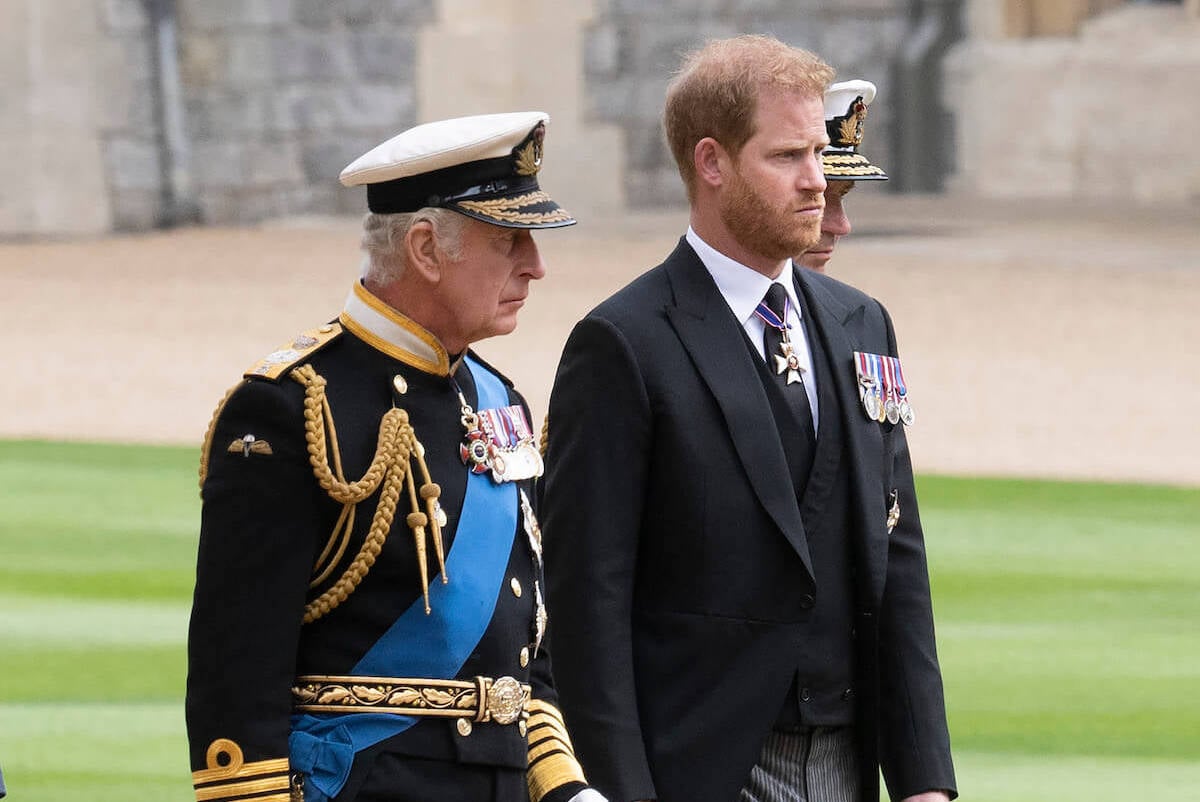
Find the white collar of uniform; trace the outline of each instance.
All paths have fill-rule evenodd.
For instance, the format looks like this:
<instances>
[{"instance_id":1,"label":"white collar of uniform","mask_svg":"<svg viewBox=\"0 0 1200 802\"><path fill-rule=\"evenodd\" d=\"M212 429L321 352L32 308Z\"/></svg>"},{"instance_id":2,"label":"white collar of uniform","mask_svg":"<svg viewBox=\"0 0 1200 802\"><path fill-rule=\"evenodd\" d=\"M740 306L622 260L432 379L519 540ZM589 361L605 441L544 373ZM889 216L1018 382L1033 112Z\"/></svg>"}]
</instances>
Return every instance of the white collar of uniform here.
<instances>
[{"instance_id":1,"label":"white collar of uniform","mask_svg":"<svg viewBox=\"0 0 1200 802\"><path fill-rule=\"evenodd\" d=\"M360 281L356 281L347 299L339 320L346 329L373 347L417 369L438 375L450 375L450 365L447 351L432 333L386 304L367 290Z\"/></svg>"},{"instance_id":2,"label":"white collar of uniform","mask_svg":"<svg viewBox=\"0 0 1200 802\"><path fill-rule=\"evenodd\" d=\"M706 242L689 226L684 237L697 254L713 279L739 323L744 325L751 317L772 283L778 283L784 287L797 321L801 316L801 309L792 279L793 267L790 259L778 279L773 280L719 252Z\"/></svg>"}]
</instances>

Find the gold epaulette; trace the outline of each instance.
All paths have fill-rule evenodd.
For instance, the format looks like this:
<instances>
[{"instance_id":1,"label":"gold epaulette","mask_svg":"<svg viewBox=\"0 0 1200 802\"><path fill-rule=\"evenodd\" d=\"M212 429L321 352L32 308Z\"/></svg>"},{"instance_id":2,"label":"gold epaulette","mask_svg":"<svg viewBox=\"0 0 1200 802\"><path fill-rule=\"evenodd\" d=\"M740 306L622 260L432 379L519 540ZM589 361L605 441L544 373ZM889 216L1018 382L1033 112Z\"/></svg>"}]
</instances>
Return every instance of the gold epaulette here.
<instances>
[{"instance_id":1,"label":"gold epaulette","mask_svg":"<svg viewBox=\"0 0 1200 802\"><path fill-rule=\"evenodd\" d=\"M560 711L549 703L536 699L529 702L527 708L530 714L527 733L528 755L527 784L532 802L538 802L551 791L572 782L587 783L582 770L577 760Z\"/></svg>"},{"instance_id":2,"label":"gold epaulette","mask_svg":"<svg viewBox=\"0 0 1200 802\"><path fill-rule=\"evenodd\" d=\"M216 739L208 748L206 758L207 768L192 773L197 802L216 802L242 800L253 797L254 802L290 802L294 798L291 789L289 760L285 757L248 763L244 762L243 751L237 743L228 739Z\"/></svg>"},{"instance_id":3,"label":"gold epaulette","mask_svg":"<svg viewBox=\"0 0 1200 802\"><path fill-rule=\"evenodd\" d=\"M243 375L247 378L262 378L277 381L297 364L327 345L342 334L343 330L340 323L334 322L306 331L289 342L285 343L249 368Z\"/></svg>"}]
</instances>

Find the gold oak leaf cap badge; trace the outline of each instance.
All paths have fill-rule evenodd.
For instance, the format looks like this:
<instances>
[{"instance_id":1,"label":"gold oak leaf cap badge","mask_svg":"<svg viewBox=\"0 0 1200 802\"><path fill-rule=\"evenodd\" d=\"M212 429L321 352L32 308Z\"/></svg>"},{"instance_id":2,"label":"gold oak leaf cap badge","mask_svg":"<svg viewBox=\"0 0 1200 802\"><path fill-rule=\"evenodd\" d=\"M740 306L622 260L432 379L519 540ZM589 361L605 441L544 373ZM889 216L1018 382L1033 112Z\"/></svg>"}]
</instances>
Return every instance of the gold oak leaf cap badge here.
<instances>
[{"instance_id":1,"label":"gold oak leaf cap badge","mask_svg":"<svg viewBox=\"0 0 1200 802\"><path fill-rule=\"evenodd\" d=\"M825 121L830 144L822 153L823 170L826 180L887 180L888 176L882 169L873 164L857 150L863 141L865 124L869 106L876 97L876 88L873 83L863 80L853 80L832 84L824 95Z\"/></svg>"}]
</instances>

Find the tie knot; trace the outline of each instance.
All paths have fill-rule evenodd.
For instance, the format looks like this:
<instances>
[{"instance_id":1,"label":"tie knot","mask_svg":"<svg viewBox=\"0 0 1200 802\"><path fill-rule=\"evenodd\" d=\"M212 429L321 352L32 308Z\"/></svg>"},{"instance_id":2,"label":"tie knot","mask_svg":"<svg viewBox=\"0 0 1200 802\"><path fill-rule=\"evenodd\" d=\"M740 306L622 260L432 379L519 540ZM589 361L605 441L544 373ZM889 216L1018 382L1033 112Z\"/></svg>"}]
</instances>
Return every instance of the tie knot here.
<instances>
[{"instance_id":1,"label":"tie knot","mask_svg":"<svg viewBox=\"0 0 1200 802\"><path fill-rule=\"evenodd\" d=\"M764 300L768 308L778 316L781 320L785 320L785 305L787 296L784 287L777 282L773 282L765 295Z\"/></svg>"}]
</instances>

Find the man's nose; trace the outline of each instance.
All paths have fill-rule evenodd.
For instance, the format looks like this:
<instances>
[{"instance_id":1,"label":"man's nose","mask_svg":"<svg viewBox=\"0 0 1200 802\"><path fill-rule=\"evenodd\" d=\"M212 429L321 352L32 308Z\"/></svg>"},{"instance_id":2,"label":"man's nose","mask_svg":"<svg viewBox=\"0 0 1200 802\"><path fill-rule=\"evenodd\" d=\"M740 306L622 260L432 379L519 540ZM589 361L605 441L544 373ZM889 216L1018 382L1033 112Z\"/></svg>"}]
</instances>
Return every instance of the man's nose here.
<instances>
[{"instance_id":1,"label":"man's nose","mask_svg":"<svg viewBox=\"0 0 1200 802\"><path fill-rule=\"evenodd\" d=\"M527 234L527 247L526 252L523 256L523 273L534 280L543 278L546 274L546 269L545 264L542 259L538 247L531 234Z\"/></svg>"},{"instance_id":2,"label":"man's nose","mask_svg":"<svg viewBox=\"0 0 1200 802\"><path fill-rule=\"evenodd\" d=\"M834 198L827 194L822 229L826 232L839 236L845 236L851 233L851 224L847 215L840 197Z\"/></svg>"},{"instance_id":3,"label":"man's nose","mask_svg":"<svg viewBox=\"0 0 1200 802\"><path fill-rule=\"evenodd\" d=\"M827 187L822 161L819 154L815 154L805 160L805 164L798 181L799 188L805 191L814 193L823 193Z\"/></svg>"}]
</instances>

